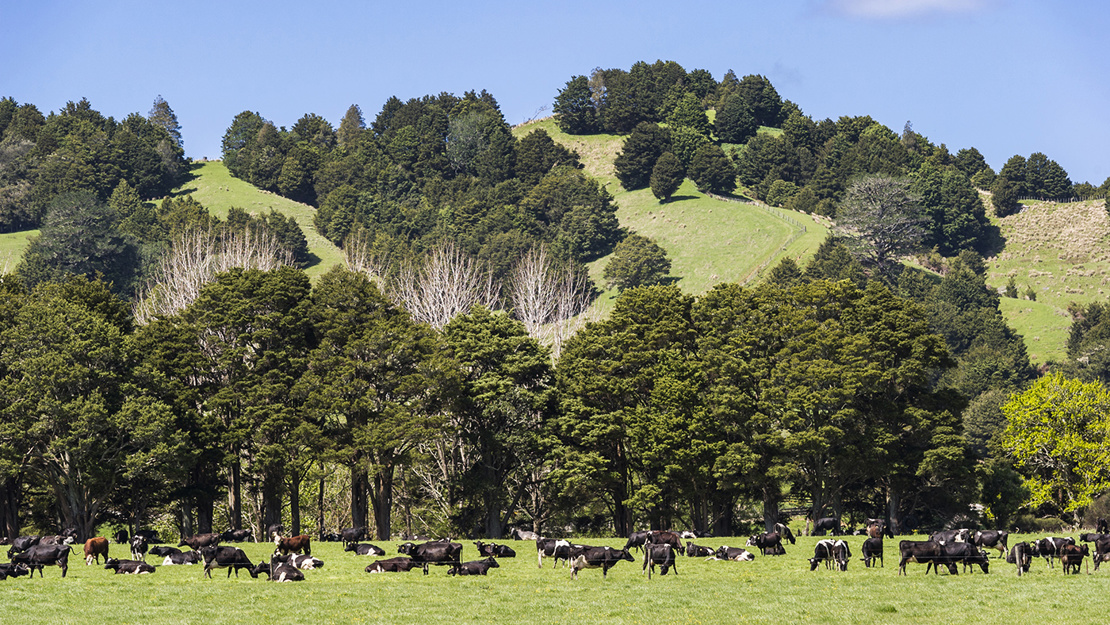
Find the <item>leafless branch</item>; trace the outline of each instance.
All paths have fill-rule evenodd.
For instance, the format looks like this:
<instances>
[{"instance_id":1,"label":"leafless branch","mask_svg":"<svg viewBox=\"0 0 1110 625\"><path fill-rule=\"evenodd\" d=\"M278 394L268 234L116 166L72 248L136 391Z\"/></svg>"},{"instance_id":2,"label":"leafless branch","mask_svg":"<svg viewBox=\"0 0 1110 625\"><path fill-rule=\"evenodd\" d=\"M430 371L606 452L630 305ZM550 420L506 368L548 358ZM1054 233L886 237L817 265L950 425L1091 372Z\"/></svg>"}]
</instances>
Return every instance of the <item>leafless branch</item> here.
<instances>
[{"instance_id":1,"label":"leafless branch","mask_svg":"<svg viewBox=\"0 0 1110 625\"><path fill-rule=\"evenodd\" d=\"M499 290L488 267L468 254L451 241L447 241L431 251L422 264L406 263L390 286L391 298L405 307L416 321L426 323L437 330L442 328L455 316L468 312L473 306L480 304L493 308L499 294Z\"/></svg>"}]
</instances>

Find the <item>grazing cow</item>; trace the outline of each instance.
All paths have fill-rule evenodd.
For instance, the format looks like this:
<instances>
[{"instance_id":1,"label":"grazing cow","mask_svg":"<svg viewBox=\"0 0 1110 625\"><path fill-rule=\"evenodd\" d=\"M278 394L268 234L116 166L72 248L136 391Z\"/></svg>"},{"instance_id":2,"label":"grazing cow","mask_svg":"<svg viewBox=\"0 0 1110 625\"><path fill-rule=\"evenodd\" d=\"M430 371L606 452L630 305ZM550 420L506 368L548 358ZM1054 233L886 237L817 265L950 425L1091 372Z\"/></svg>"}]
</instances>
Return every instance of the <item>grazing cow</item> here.
<instances>
[{"instance_id":1,"label":"grazing cow","mask_svg":"<svg viewBox=\"0 0 1110 625\"><path fill-rule=\"evenodd\" d=\"M1062 552L1065 545L1075 545L1075 540L1070 537L1048 537L1037 540L1031 542L1032 552L1034 556L1044 557L1050 568L1054 568L1054 559L1059 557Z\"/></svg>"},{"instance_id":2,"label":"grazing cow","mask_svg":"<svg viewBox=\"0 0 1110 625\"><path fill-rule=\"evenodd\" d=\"M177 546L180 547L187 546L194 550L199 550L205 547L213 546L217 545L221 542L222 538L221 534L213 533L205 533L182 539Z\"/></svg>"},{"instance_id":3,"label":"grazing cow","mask_svg":"<svg viewBox=\"0 0 1110 625\"><path fill-rule=\"evenodd\" d=\"M209 545L198 550L204 560L204 577L211 578L211 570L215 568L228 568L227 578L230 578L233 569L237 577L240 569L251 570L255 566L241 549L229 546Z\"/></svg>"},{"instance_id":4,"label":"grazing cow","mask_svg":"<svg viewBox=\"0 0 1110 625\"><path fill-rule=\"evenodd\" d=\"M370 555L377 556L385 555L385 551L379 547L372 544L348 543L344 549L345 552L349 551L354 553L357 556L366 556Z\"/></svg>"},{"instance_id":5,"label":"grazing cow","mask_svg":"<svg viewBox=\"0 0 1110 625\"><path fill-rule=\"evenodd\" d=\"M190 551L185 553L179 552L166 555L162 563L163 566L182 565L191 565L201 563L203 560L201 553L197 551Z\"/></svg>"},{"instance_id":6,"label":"grazing cow","mask_svg":"<svg viewBox=\"0 0 1110 625\"><path fill-rule=\"evenodd\" d=\"M513 527L510 531L510 536L515 540L525 540L532 541L537 540L541 537L537 533L533 531L521 530Z\"/></svg>"},{"instance_id":7,"label":"grazing cow","mask_svg":"<svg viewBox=\"0 0 1110 625\"><path fill-rule=\"evenodd\" d=\"M404 543L398 547L398 553L409 556L423 566L424 575L428 575L428 564L459 566L460 564L462 545L454 542L432 541L417 545L410 542Z\"/></svg>"},{"instance_id":8,"label":"grazing cow","mask_svg":"<svg viewBox=\"0 0 1110 625\"><path fill-rule=\"evenodd\" d=\"M647 545L645 550L643 568L647 570L649 580L657 564L661 567L661 575L666 575L672 567L677 575L676 556L675 550L669 545Z\"/></svg>"},{"instance_id":9,"label":"grazing cow","mask_svg":"<svg viewBox=\"0 0 1110 625\"><path fill-rule=\"evenodd\" d=\"M813 526L813 535L820 536L824 536L827 532L831 532L833 536L842 536L840 520L833 517L823 517L814 521Z\"/></svg>"},{"instance_id":10,"label":"grazing cow","mask_svg":"<svg viewBox=\"0 0 1110 625\"><path fill-rule=\"evenodd\" d=\"M364 526L360 526L361 527L348 528L340 530L341 541L345 547L351 543L355 543L361 540L368 538L368 529Z\"/></svg>"},{"instance_id":11,"label":"grazing cow","mask_svg":"<svg viewBox=\"0 0 1110 625\"><path fill-rule=\"evenodd\" d=\"M603 578L607 576L607 571L620 561L624 560L634 562L633 556L625 549L618 550L610 547L587 547L585 552L577 555L571 564L572 579L577 579L578 570L590 568L603 568Z\"/></svg>"},{"instance_id":12,"label":"grazing cow","mask_svg":"<svg viewBox=\"0 0 1110 625\"><path fill-rule=\"evenodd\" d=\"M145 562L134 560L129 560L107 559L104 568L113 570L115 574L147 574L155 572L155 567Z\"/></svg>"},{"instance_id":13,"label":"grazing cow","mask_svg":"<svg viewBox=\"0 0 1110 625\"><path fill-rule=\"evenodd\" d=\"M760 535L754 535L749 538L745 546L754 546L759 548L762 555L786 555L781 544L781 535L777 532L773 532Z\"/></svg>"},{"instance_id":14,"label":"grazing cow","mask_svg":"<svg viewBox=\"0 0 1110 625\"><path fill-rule=\"evenodd\" d=\"M1090 555L1089 545L1085 545L1079 546L1073 544L1063 546L1059 556L1061 560L1064 574L1069 574L1069 572L1076 574L1080 573L1081 566L1084 558Z\"/></svg>"},{"instance_id":15,"label":"grazing cow","mask_svg":"<svg viewBox=\"0 0 1110 625\"><path fill-rule=\"evenodd\" d=\"M23 564L30 569L32 578L35 570L39 570L40 578L43 577L43 567L50 565L56 565L61 568L63 579L66 575L68 570L68 558L72 548L68 545L34 545L27 550L11 557L11 564Z\"/></svg>"},{"instance_id":16,"label":"grazing cow","mask_svg":"<svg viewBox=\"0 0 1110 625\"><path fill-rule=\"evenodd\" d=\"M714 551L708 547L695 545L693 542L687 542L686 555L689 557L709 557L713 555Z\"/></svg>"},{"instance_id":17,"label":"grazing cow","mask_svg":"<svg viewBox=\"0 0 1110 625\"><path fill-rule=\"evenodd\" d=\"M1027 542L1021 542L1014 545L1010 550L1006 558L1007 563L1016 565L1018 577L1022 576L1024 572L1028 572L1030 567L1033 555L1031 545Z\"/></svg>"},{"instance_id":18,"label":"grazing cow","mask_svg":"<svg viewBox=\"0 0 1110 625\"><path fill-rule=\"evenodd\" d=\"M129 544L130 536L129 532L125 529L121 529L114 534L113 537L114 542L118 544Z\"/></svg>"},{"instance_id":19,"label":"grazing cow","mask_svg":"<svg viewBox=\"0 0 1110 625\"><path fill-rule=\"evenodd\" d=\"M942 560L941 544L933 541L914 541L902 540L899 545L900 554L899 575L906 575L906 564L912 562L923 564L929 564L940 562L945 563L951 574L957 574L956 564ZM929 567L925 572L928 573Z\"/></svg>"},{"instance_id":20,"label":"grazing cow","mask_svg":"<svg viewBox=\"0 0 1110 625\"><path fill-rule=\"evenodd\" d=\"M146 539L141 535L137 534L131 538L130 548L132 559L145 561L146 554L148 550L148 545Z\"/></svg>"},{"instance_id":21,"label":"grazing cow","mask_svg":"<svg viewBox=\"0 0 1110 625\"><path fill-rule=\"evenodd\" d=\"M633 548L638 548L642 552L644 551L644 547L652 531L633 531L629 536L624 549L629 550Z\"/></svg>"},{"instance_id":22,"label":"grazing cow","mask_svg":"<svg viewBox=\"0 0 1110 625\"><path fill-rule=\"evenodd\" d=\"M742 548L733 548L726 545L718 548L714 553L711 559L716 560L745 561L754 561L754 555Z\"/></svg>"},{"instance_id":23,"label":"grazing cow","mask_svg":"<svg viewBox=\"0 0 1110 625\"><path fill-rule=\"evenodd\" d=\"M1110 534L1096 533L1081 533L1079 536L1079 540L1082 542L1095 542L1106 539L1106 538L1110 538Z\"/></svg>"},{"instance_id":24,"label":"grazing cow","mask_svg":"<svg viewBox=\"0 0 1110 625\"><path fill-rule=\"evenodd\" d=\"M681 538L678 534L672 531L652 530L647 538L645 542L645 546L651 544L667 544L673 547L677 552L681 552L683 549Z\"/></svg>"},{"instance_id":25,"label":"grazing cow","mask_svg":"<svg viewBox=\"0 0 1110 625\"><path fill-rule=\"evenodd\" d=\"M776 523L773 528L774 533L778 533L782 538L788 540L792 545L796 543L796 540L795 536L787 525L782 523Z\"/></svg>"},{"instance_id":26,"label":"grazing cow","mask_svg":"<svg viewBox=\"0 0 1110 625\"><path fill-rule=\"evenodd\" d=\"M931 533L929 540L943 545L954 542L960 542L967 543L971 542L971 532L967 529L954 529Z\"/></svg>"},{"instance_id":27,"label":"grazing cow","mask_svg":"<svg viewBox=\"0 0 1110 625\"><path fill-rule=\"evenodd\" d=\"M970 566L973 572L973 565L978 564L986 575L989 571L989 559L985 552L969 543L961 542L950 542L941 545L941 557L928 564L926 574L931 566L938 570L941 563L948 565L951 574L956 574L955 563L962 563L965 573Z\"/></svg>"},{"instance_id":28,"label":"grazing cow","mask_svg":"<svg viewBox=\"0 0 1110 625\"><path fill-rule=\"evenodd\" d=\"M37 535L19 536L13 540L8 552L9 560L16 554L26 551L40 543L41 536Z\"/></svg>"},{"instance_id":29,"label":"grazing cow","mask_svg":"<svg viewBox=\"0 0 1110 625\"><path fill-rule=\"evenodd\" d=\"M1096 533L1106 534L1110 533L1110 524L1107 519L1103 518L1098 518L1096 524Z\"/></svg>"},{"instance_id":30,"label":"grazing cow","mask_svg":"<svg viewBox=\"0 0 1110 625\"><path fill-rule=\"evenodd\" d=\"M448 574L453 575L487 575L489 568L499 568L499 565L494 557L491 556L484 559L462 563L452 567L448 570Z\"/></svg>"},{"instance_id":31,"label":"grazing cow","mask_svg":"<svg viewBox=\"0 0 1110 625\"><path fill-rule=\"evenodd\" d=\"M870 568L873 564L873 561L877 559L880 563L885 568L883 561L883 538L881 537L871 537L865 540L862 546L862 559L866 567Z\"/></svg>"},{"instance_id":32,"label":"grazing cow","mask_svg":"<svg viewBox=\"0 0 1110 625\"><path fill-rule=\"evenodd\" d=\"M999 551L999 558L1004 557L1008 548L1007 544L1009 532L997 530L989 530L987 531L976 531L971 537L971 543L977 547L982 548L993 548Z\"/></svg>"},{"instance_id":33,"label":"grazing cow","mask_svg":"<svg viewBox=\"0 0 1110 625\"><path fill-rule=\"evenodd\" d=\"M100 556L103 555L106 561L108 559L109 545L107 538L101 537L95 537L87 540L84 546L84 552L86 565L90 565L95 561L98 565L100 562Z\"/></svg>"},{"instance_id":34,"label":"grazing cow","mask_svg":"<svg viewBox=\"0 0 1110 625\"><path fill-rule=\"evenodd\" d=\"M220 542L242 542L250 540L253 538L253 530L249 528L245 529L230 529L224 532L220 536Z\"/></svg>"},{"instance_id":35,"label":"grazing cow","mask_svg":"<svg viewBox=\"0 0 1110 625\"><path fill-rule=\"evenodd\" d=\"M539 538L536 541L538 561L538 568L542 568L542 561L543 557L550 557L554 558L555 564L553 568L558 564L559 560L569 562L569 556L570 542L561 539Z\"/></svg>"},{"instance_id":36,"label":"grazing cow","mask_svg":"<svg viewBox=\"0 0 1110 625\"><path fill-rule=\"evenodd\" d=\"M827 568L832 568L835 563L836 570L846 571L851 554L850 549L846 541L842 540L837 540L825 539L818 541L815 547L814 557L809 559L811 566L811 571L816 570L820 563L824 562Z\"/></svg>"},{"instance_id":37,"label":"grazing cow","mask_svg":"<svg viewBox=\"0 0 1110 625\"><path fill-rule=\"evenodd\" d=\"M286 538L279 535L274 536L275 552L284 555L295 552L307 555L311 555L311 540L310 536L304 534Z\"/></svg>"},{"instance_id":38,"label":"grazing cow","mask_svg":"<svg viewBox=\"0 0 1110 625\"><path fill-rule=\"evenodd\" d=\"M507 558L516 556L515 551L508 546L490 543L488 544L476 540L475 544L480 556L489 557Z\"/></svg>"},{"instance_id":39,"label":"grazing cow","mask_svg":"<svg viewBox=\"0 0 1110 625\"><path fill-rule=\"evenodd\" d=\"M365 572L370 573L399 572L407 572L414 568L420 566L420 563L415 561L411 558L403 557L396 557L377 561L366 567Z\"/></svg>"},{"instance_id":40,"label":"grazing cow","mask_svg":"<svg viewBox=\"0 0 1110 625\"><path fill-rule=\"evenodd\" d=\"M0 564L0 580L5 580L9 577L17 577L30 574L30 571L28 567L22 564L8 564Z\"/></svg>"},{"instance_id":41,"label":"grazing cow","mask_svg":"<svg viewBox=\"0 0 1110 625\"><path fill-rule=\"evenodd\" d=\"M149 547L148 553L153 556L160 557L167 557L171 555L183 553L180 549L174 547L164 546Z\"/></svg>"}]
</instances>

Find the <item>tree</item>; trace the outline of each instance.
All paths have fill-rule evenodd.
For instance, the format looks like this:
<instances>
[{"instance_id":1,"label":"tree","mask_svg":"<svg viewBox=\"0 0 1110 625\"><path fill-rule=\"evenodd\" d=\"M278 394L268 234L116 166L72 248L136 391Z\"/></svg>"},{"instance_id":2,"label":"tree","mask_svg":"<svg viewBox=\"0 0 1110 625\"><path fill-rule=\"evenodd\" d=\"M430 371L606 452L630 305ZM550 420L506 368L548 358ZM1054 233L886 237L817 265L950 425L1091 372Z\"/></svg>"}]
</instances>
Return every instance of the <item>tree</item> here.
<instances>
[{"instance_id":1,"label":"tree","mask_svg":"<svg viewBox=\"0 0 1110 625\"><path fill-rule=\"evenodd\" d=\"M356 104L352 104L344 115L336 134L337 143L341 148L354 149L362 136L366 129L365 122L360 107Z\"/></svg>"},{"instance_id":2,"label":"tree","mask_svg":"<svg viewBox=\"0 0 1110 625\"><path fill-rule=\"evenodd\" d=\"M651 173L657 159L665 152L670 150L670 132L653 123L643 122L638 124L623 144L621 151L614 161L615 174L625 190L634 190L649 186Z\"/></svg>"},{"instance_id":3,"label":"tree","mask_svg":"<svg viewBox=\"0 0 1110 625\"><path fill-rule=\"evenodd\" d=\"M710 123L698 98L691 93L687 92L678 100L675 107L665 119L671 128L686 127L694 130L708 138L710 133Z\"/></svg>"},{"instance_id":4,"label":"tree","mask_svg":"<svg viewBox=\"0 0 1110 625\"><path fill-rule=\"evenodd\" d=\"M542 344L550 346L553 360L557 361L561 353L563 343L585 324L593 293L593 287L587 274L570 266L558 267L544 245L527 250L514 267L509 280L509 295L514 316L522 322L528 334Z\"/></svg>"},{"instance_id":5,"label":"tree","mask_svg":"<svg viewBox=\"0 0 1110 625\"><path fill-rule=\"evenodd\" d=\"M691 161L688 172L700 191L709 193L724 194L730 194L736 187L736 173L732 162L719 146L712 144L707 144L698 148Z\"/></svg>"},{"instance_id":6,"label":"tree","mask_svg":"<svg viewBox=\"0 0 1110 625\"><path fill-rule=\"evenodd\" d=\"M455 316L466 313L475 305L492 305L499 296L499 287L494 284L492 276L481 263L468 254L452 241L447 240L432 250L420 265L409 263L404 266L392 287L393 297L402 304L418 323L426 323L436 330L441 329Z\"/></svg>"},{"instance_id":7,"label":"tree","mask_svg":"<svg viewBox=\"0 0 1110 625\"><path fill-rule=\"evenodd\" d=\"M181 128L177 118L174 112L167 102L159 95L155 100L153 105L148 114L148 119L155 125L165 130L172 139L177 148L183 148L183 140L180 132Z\"/></svg>"},{"instance_id":8,"label":"tree","mask_svg":"<svg viewBox=\"0 0 1110 625\"><path fill-rule=\"evenodd\" d=\"M266 123L259 113L244 111L236 115L222 139L222 158L230 173L237 178L247 180L254 156L252 148L257 135Z\"/></svg>"},{"instance_id":9,"label":"tree","mask_svg":"<svg viewBox=\"0 0 1110 625\"><path fill-rule=\"evenodd\" d=\"M670 152L665 152L659 157L652 171L650 182L653 195L662 203L667 201L678 189L685 178L685 172L677 158Z\"/></svg>"},{"instance_id":10,"label":"tree","mask_svg":"<svg viewBox=\"0 0 1110 625\"><path fill-rule=\"evenodd\" d=\"M565 87L556 97L553 107L553 111L556 117L556 123L563 132L574 135L591 134L599 130L598 116L588 79L584 76L575 76L568 81Z\"/></svg>"},{"instance_id":11,"label":"tree","mask_svg":"<svg viewBox=\"0 0 1110 625\"><path fill-rule=\"evenodd\" d=\"M759 126L754 117L747 101L738 93L727 98L718 105L717 115L714 121L714 127L718 138L725 143L743 144L756 135Z\"/></svg>"},{"instance_id":12,"label":"tree","mask_svg":"<svg viewBox=\"0 0 1110 625\"><path fill-rule=\"evenodd\" d=\"M669 275L671 264L665 250L649 238L636 234L630 234L616 246L613 255L604 270L603 277L610 286L615 286L621 291L640 286L647 286L661 283Z\"/></svg>"},{"instance_id":13,"label":"tree","mask_svg":"<svg viewBox=\"0 0 1110 625\"><path fill-rule=\"evenodd\" d=\"M548 173L558 166L567 166L579 169L583 166L576 151L569 150L551 139L547 132L542 129L537 129L520 139L517 146L516 173L517 177L527 185L534 186Z\"/></svg>"},{"instance_id":14,"label":"tree","mask_svg":"<svg viewBox=\"0 0 1110 625\"><path fill-rule=\"evenodd\" d=\"M909 180L880 175L870 175L858 179L849 187L838 213L837 232L861 262L872 265L880 274L889 279L894 275L900 257L918 251L926 234L926 222L917 197L911 194Z\"/></svg>"},{"instance_id":15,"label":"tree","mask_svg":"<svg viewBox=\"0 0 1110 625\"><path fill-rule=\"evenodd\" d=\"M997 217L1005 217L1014 214L1022 207L1018 200L1017 186L1011 184L1008 179L999 175L991 186L991 202Z\"/></svg>"}]
</instances>

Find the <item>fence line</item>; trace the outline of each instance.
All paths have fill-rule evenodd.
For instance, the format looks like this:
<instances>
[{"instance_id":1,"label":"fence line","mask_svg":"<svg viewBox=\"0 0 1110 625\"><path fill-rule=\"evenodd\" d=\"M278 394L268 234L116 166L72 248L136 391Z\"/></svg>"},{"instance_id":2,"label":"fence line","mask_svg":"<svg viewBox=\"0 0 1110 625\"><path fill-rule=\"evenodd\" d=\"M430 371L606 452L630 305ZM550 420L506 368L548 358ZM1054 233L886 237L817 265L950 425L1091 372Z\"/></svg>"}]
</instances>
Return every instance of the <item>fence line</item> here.
<instances>
[{"instance_id":1,"label":"fence line","mask_svg":"<svg viewBox=\"0 0 1110 625\"><path fill-rule=\"evenodd\" d=\"M799 221L780 212L780 209L773 208L763 203L741 200L735 197L718 195L706 192L706 196L723 201L741 203L758 208L777 218L794 226L794 232L789 239L776 250L772 252L766 260L750 272L740 281L740 285L745 285L755 277L759 275L792 244L808 232L807 226Z\"/></svg>"}]
</instances>

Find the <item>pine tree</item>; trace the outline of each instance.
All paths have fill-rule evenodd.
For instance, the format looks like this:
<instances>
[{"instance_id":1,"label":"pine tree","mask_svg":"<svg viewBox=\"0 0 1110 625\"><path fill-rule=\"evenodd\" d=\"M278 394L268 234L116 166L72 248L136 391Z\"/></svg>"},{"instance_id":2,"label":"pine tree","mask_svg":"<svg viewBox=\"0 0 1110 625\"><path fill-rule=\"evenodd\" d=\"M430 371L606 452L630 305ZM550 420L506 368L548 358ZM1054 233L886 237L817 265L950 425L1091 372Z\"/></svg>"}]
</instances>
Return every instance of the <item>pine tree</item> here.
<instances>
[{"instance_id":1,"label":"pine tree","mask_svg":"<svg viewBox=\"0 0 1110 625\"><path fill-rule=\"evenodd\" d=\"M183 141L180 130L181 128L177 118L174 112L167 102L159 95L154 102L153 106L148 115L148 119L154 124L166 130L178 147L183 147Z\"/></svg>"},{"instance_id":2,"label":"pine tree","mask_svg":"<svg viewBox=\"0 0 1110 625\"><path fill-rule=\"evenodd\" d=\"M340 123L339 128L336 134L339 147L349 148L355 145L362 134L365 130L365 122L360 107L356 104L352 104L348 109Z\"/></svg>"}]
</instances>

